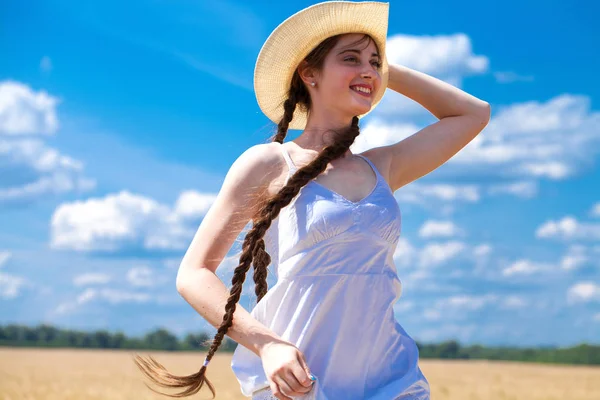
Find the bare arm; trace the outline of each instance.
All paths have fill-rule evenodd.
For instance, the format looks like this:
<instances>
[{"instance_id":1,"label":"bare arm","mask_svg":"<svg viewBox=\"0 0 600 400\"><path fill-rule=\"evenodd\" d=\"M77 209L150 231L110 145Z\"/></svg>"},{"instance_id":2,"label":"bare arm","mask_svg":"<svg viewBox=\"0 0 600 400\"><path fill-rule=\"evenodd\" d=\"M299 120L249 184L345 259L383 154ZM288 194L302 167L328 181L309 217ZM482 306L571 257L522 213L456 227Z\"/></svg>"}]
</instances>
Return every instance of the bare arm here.
<instances>
[{"instance_id":1,"label":"bare arm","mask_svg":"<svg viewBox=\"0 0 600 400\"><path fill-rule=\"evenodd\" d=\"M391 64L388 87L416 101L440 120L426 127L397 143L375 149L379 157L384 158L389 168L390 185L393 191L431 172L443 164L464 147L484 129L490 118L490 108L489 104L441 80L401 65Z\"/></svg>"},{"instance_id":2,"label":"bare arm","mask_svg":"<svg viewBox=\"0 0 600 400\"><path fill-rule=\"evenodd\" d=\"M180 265L177 277L177 290L188 303L204 318L217 329L222 323L229 290L216 274L216 270L242 229L251 220L256 204L256 198L267 186L280 161L268 143L254 146L247 150L234 162L227 175L218 196L201 223ZM261 351L267 344L281 341L280 337L254 318L238 303L234 314L233 325L226 334L237 342L260 356Z\"/></svg>"}]
</instances>

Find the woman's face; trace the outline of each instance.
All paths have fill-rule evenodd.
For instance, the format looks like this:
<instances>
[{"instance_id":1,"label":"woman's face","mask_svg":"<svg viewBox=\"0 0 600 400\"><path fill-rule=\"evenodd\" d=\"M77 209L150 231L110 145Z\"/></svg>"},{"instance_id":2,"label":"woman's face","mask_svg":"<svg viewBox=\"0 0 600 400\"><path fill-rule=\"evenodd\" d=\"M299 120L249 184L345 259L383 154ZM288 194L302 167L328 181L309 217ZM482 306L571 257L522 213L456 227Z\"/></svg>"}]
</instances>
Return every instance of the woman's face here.
<instances>
[{"instance_id":1,"label":"woman's face","mask_svg":"<svg viewBox=\"0 0 600 400\"><path fill-rule=\"evenodd\" d=\"M365 40L358 44L352 44L364 36L364 34L347 34L342 36L336 45L326 57L321 75L317 79L317 90L312 93L317 106L352 116L364 114L370 110L373 104L374 95L379 89L381 84L380 67L381 59L378 54L377 48L373 40ZM356 85L366 86L370 88L370 94L359 90Z\"/></svg>"}]
</instances>

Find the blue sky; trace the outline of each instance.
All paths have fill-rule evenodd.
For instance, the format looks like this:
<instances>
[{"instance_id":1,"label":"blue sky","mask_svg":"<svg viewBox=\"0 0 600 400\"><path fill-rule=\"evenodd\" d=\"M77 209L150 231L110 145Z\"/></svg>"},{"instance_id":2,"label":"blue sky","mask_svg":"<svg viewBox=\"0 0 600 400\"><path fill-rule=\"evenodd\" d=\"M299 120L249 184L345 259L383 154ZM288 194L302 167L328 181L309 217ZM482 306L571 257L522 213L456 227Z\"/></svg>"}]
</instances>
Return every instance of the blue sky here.
<instances>
[{"instance_id":1,"label":"blue sky","mask_svg":"<svg viewBox=\"0 0 600 400\"><path fill-rule=\"evenodd\" d=\"M312 2L137 1L52 1L4 4L0 13L0 293L0 323L52 323L66 328L123 330L135 336L162 325L179 334L204 329L214 331L176 292L174 280L179 260L215 196L230 165L248 147L266 141L275 127L259 110L252 88L254 63L263 42L281 21ZM395 192L402 212L402 237L394 258L405 290L395 307L397 320L417 340L433 342L454 338L464 343L535 345L567 345L600 341L600 87L600 59L592 50L600 33L594 18L599 5L561 2L390 1L388 59L442 79L492 104L492 119L481 135L437 170ZM379 108L361 121L361 134L352 148L355 152L401 140L436 120L417 103L388 89ZM239 246L237 242L217 273L229 285ZM244 295L242 304L251 308L254 297ZM288 140L300 134L291 130Z\"/></svg>"}]
</instances>

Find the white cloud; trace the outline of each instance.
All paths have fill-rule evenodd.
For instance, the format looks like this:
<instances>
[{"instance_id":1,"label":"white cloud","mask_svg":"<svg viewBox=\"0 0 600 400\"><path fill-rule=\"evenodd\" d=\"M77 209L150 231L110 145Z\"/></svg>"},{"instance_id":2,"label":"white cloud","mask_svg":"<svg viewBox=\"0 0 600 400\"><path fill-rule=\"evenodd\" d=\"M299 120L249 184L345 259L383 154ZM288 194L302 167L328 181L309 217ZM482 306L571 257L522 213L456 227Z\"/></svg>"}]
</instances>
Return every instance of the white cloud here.
<instances>
[{"instance_id":1,"label":"white cloud","mask_svg":"<svg viewBox=\"0 0 600 400\"><path fill-rule=\"evenodd\" d=\"M463 33L449 35L427 36L414 36L401 34L390 36L387 41L386 50L388 60L392 63L398 63L436 77L450 83L455 86L460 87L464 77L471 75L478 75L487 72L489 64L488 57L473 54L471 39ZM408 98L392 91L388 91L382 102L376 110L377 114L411 115L428 113L420 105Z\"/></svg>"},{"instance_id":2,"label":"white cloud","mask_svg":"<svg viewBox=\"0 0 600 400\"><path fill-rule=\"evenodd\" d=\"M498 299L497 295L490 294L479 296L465 295L459 295L453 296L439 300L436 304L436 309L441 310L445 313L451 310L463 312L468 311L477 311L489 304L495 303Z\"/></svg>"},{"instance_id":3,"label":"white cloud","mask_svg":"<svg viewBox=\"0 0 600 400\"><path fill-rule=\"evenodd\" d=\"M178 258L168 258L163 260L163 266L168 269L174 269L179 268L182 260L180 257L176 257Z\"/></svg>"},{"instance_id":4,"label":"white cloud","mask_svg":"<svg viewBox=\"0 0 600 400\"><path fill-rule=\"evenodd\" d=\"M103 288L99 289L95 288L88 288L83 292L72 302L66 302L61 304L55 309L54 313L59 314L63 314L71 312L83 305L95 301L103 302L112 304L131 303L137 303L141 304L148 303L152 300L152 296L147 293L141 293L108 288Z\"/></svg>"},{"instance_id":5,"label":"white cloud","mask_svg":"<svg viewBox=\"0 0 600 400\"><path fill-rule=\"evenodd\" d=\"M98 285L102 285L110 282L112 279L110 275L103 273L84 273L86 274L81 274L73 278L73 284L76 286Z\"/></svg>"},{"instance_id":6,"label":"white cloud","mask_svg":"<svg viewBox=\"0 0 600 400\"><path fill-rule=\"evenodd\" d=\"M434 184L428 184L415 181L400 188L395 194L396 198L401 202L419 204L426 202L433 204L445 202L454 203L452 202L478 203L481 197L479 188L475 185L464 185L440 183Z\"/></svg>"},{"instance_id":7,"label":"white cloud","mask_svg":"<svg viewBox=\"0 0 600 400\"><path fill-rule=\"evenodd\" d=\"M50 135L55 133L58 127L55 107L58 101L43 91L35 92L27 86L17 82L5 81L0 83L0 203L30 201L49 195L77 191L82 192L95 188L95 181L83 176L83 163L61 153L57 150L46 145L41 138L32 138L30 135Z\"/></svg>"},{"instance_id":8,"label":"white cloud","mask_svg":"<svg viewBox=\"0 0 600 400\"><path fill-rule=\"evenodd\" d=\"M416 256L417 256L417 249L404 237L400 237L399 241L394 253L393 257L396 265L402 267L408 267L412 266Z\"/></svg>"},{"instance_id":9,"label":"white cloud","mask_svg":"<svg viewBox=\"0 0 600 400\"><path fill-rule=\"evenodd\" d=\"M431 321L438 321L442 319L442 315L438 310L428 309L423 312L422 316L424 320Z\"/></svg>"},{"instance_id":10,"label":"white cloud","mask_svg":"<svg viewBox=\"0 0 600 400\"><path fill-rule=\"evenodd\" d=\"M599 202L595 204L590 212L593 217L600 217L600 202Z\"/></svg>"},{"instance_id":11,"label":"white cloud","mask_svg":"<svg viewBox=\"0 0 600 400\"><path fill-rule=\"evenodd\" d=\"M479 258L487 257L492 251L492 246L488 244L480 244L482 245L478 245L473 248L473 253L474 257Z\"/></svg>"},{"instance_id":12,"label":"white cloud","mask_svg":"<svg viewBox=\"0 0 600 400\"><path fill-rule=\"evenodd\" d=\"M47 147L42 141L35 139L5 140L0 137L0 202L8 202L27 201L51 194L57 194L76 191L81 192L89 191L95 187L95 181L83 176L83 163L61 154L57 150Z\"/></svg>"},{"instance_id":13,"label":"white cloud","mask_svg":"<svg viewBox=\"0 0 600 400\"><path fill-rule=\"evenodd\" d=\"M144 266L142 267L135 267L130 269L127 273L127 280L134 286L150 287L154 286L159 283L159 280L154 272L149 268Z\"/></svg>"},{"instance_id":14,"label":"white cloud","mask_svg":"<svg viewBox=\"0 0 600 400\"><path fill-rule=\"evenodd\" d=\"M12 257L12 253L8 251L0 251L0 268L1 268L6 264L7 264L11 257Z\"/></svg>"},{"instance_id":15,"label":"white cloud","mask_svg":"<svg viewBox=\"0 0 600 400\"><path fill-rule=\"evenodd\" d=\"M584 281L578 283L574 285L569 288L567 294L567 299L570 304L584 302L585 303L593 301L600 301L600 285L597 284L591 281Z\"/></svg>"},{"instance_id":16,"label":"white cloud","mask_svg":"<svg viewBox=\"0 0 600 400\"><path fill-rule=\"evenodd\" d=\"M566 178L570 176L573 172L571 168L563 162L559 162L553 161L549 162L543 161L537 162L526 162L521 165L521 171L525 172L528 175L535 177L545 177L557 180Z\"/></svg>"},{"instance_id":17,"label":"white cloud","mask_svg":"<svg viewBox=\"0 0 600 400\"><path fill-rule=\"evenodd\" d=\"M573 245L568 248L567 252L560 261L560 265L562 269L567 271L580 269L579 268L583 265L591 261L590 254L593 250L586 247L582 245Z\"/></svg>"},{"instance_id":18,"label":"white cloud","mask_svg":"<svg viewBox=\"0 0 600 400\"><path fill-rule=\"evenodd\" d=\"M425 246L420 253L419 258L419 267L429 268L438 266L447 263L454 258L458 257L463 252L468 248L465 243L458 241L449 241L444 243L430 243Z\"/></svg>"},{"instance_id":19,"label":"white cloud","mask_svg":"<svg viewBox=\"0 0 600 400\"><path fill-rule=\"evenodd\" d=\"M406 122L402 123L390 123L372 116L365 128L362 127L359 135L351 146L352 152L359 153L372 148L389 145L397 142L413 134L421 128L413 123Z\"/></svg>"},{"instance_id":20,"label":"white cloud","mask_svg":"<svg viewBox=\"0 0 600 400\"><path fill-rule=\"evenodd\" d=\"M406 238L401 237L396 248L393 256L394 262L398 269L403 269L401 274L403 279L406 278L411 282L430 280L436 278L430 271L435 267L453 262L458 259L473 262L475 267L484 267L492 251L492 246L486 243L472 246L458 240L443 242L429 242L420 248L414 247ZM454 276L458 276L465 272L460 270L449 270L448 273ZM407 274L407 269L411 270ZM438 271L433 274L439 274Z\"/></svg>"},{"instance_id":21,"label":"white cloud","mask_svg":"<svg viewBox=\"0 0 600 400\"><path fill-rule=\"evenodd\" d=\"M474 264L473 273L483 273L487 272L487 270L493 249L491 245L487 243L483 243L472 247L470 256Z\"/></svg>"},{"instance_id":22,"label":"white cloud","mask_svg":"<svg viewBox=\"0 0 600 400\"><path fill-rule=\"evenodd\" d=\"M183 218L201 218L206 214L216 198L214 194L199 193L199 192L192 190L188 190L182 192L176 201L174 209L175 214Z\"/></svg>"},{"instance_id":23,"label":"white cloud","mask_svg":"<svg viewBox=\"0 0 600 400\"><path fill-rule=\"evenodd\" d=\"M581 173L591 165L600 151L600 136L598 132L600 113L592 110L590 97L565 93L543 101L529 101L495 107L493 117L482 133L475 138L445 164L424 179L431 181L435 178L435 183L429 183L429 187L439 189L444 185L445 193L435 192L424 193L422 188L412 183L400 189L396 197L401 201L450 214L456 206L461 206L452 196L463 202L478 202L483 194L491 196L505 194L526 199L536 197L540 180L563 180ZM397 62L436 77L459 88L465 76L487 73L489 69L488 57L473 54L470 38L463 34L443 36L420 36L396 35L388 38L387 55L390 62ZM370 148L400 142L436 120L426 121L424 117L431 119L431 113L415 101L389 90L382 102L369 118L368 123L357 139L356 150L363 151ZM531 79L511 72L498 72L495 77L502 82ZM484 185L455 185L456 179L488 182Z\"/></svg>"},{"instance_id":24,"label":"white cloud","mask_svg":"<svg viewBox=\"0 0 600 400\"><path fill-rule=\"evenodd\" d=\"M462 235L463 231L451 221L447 221L427 220L421 227L418 233L421 238L452 237Z\"/></svg>"},{"instance_id":25,"label":"white cloud","mask_svg":"<svg viewBox=\"0 0 600 400\"><path fill-rule=\"evenodd\" d=\"M536 230L535 234L537 238L542 238L547 239L554 238L567 241L572 240L600 240L600 223L590 223L580 222L575 218L571 216L567 216L557 221L551 220L546 222Z\"/></svg>"},{"instance_id":26,"label":"white cloud","mask_svg":"<svg viewBox=\"0 0 600 400\"><path fill-rule=\"evenodd\" d=\"M500 303L499 307L503 309L518 309L526 307L526 306L530 303L523 298L524 297L513 295L503 298Z\"/></svg>"},{"instance_id":27,"label":"white cloud","mask_svg":"<svg viewBox=\"0 0 600 400\"><path fill-rule=\"evenodd\" d=\"M394 312L402 314L402 313L407 312L413 309L414 309L415 305L414 302L408 301L402 299L397 302L393 305Z\"/></svg>"},{"instance_id":28,"label":"white cloud","mask_svg":"<svg viewBox=\"0 0 600 400\"><path fill-rule=\"evenodd\" d=\"M126 249L165 250L182 249L186 246L197 228L195 218L200 218L207 209L207 199L215 196L183 192L173 208L146 197L123 191L108 195L103 198L95 198L60 205L55 211L51 220L51 247L57 249L67 249L81 251L93 251L114 252ZM193 200L199 200L198 206L194 209Z\"/></svg>"},{"instance_id":29,"label":"white cloud","mask_svg":"<svg viewBox=\"0 0 600 400\"><path fill-rule=\"evenodd\" d=\"M590 98L564 94L542 103L534 101L511 105L497 110L483 134L479 135L454 157L449 162L448 172L454 174L461 172L468 174L474 169L479 173L483 172L490 177L546 178L556 180L570 177L586 166L600 151L600 136L597 131L600 120L600 113L590 111Z\"/></svg>"},{"instance_id":30,"label":"white cloud","mask_svg":"<svg viewBox=\"0 0 600 400\"><path fill-rule=\"evenodd\" d=\"M502 272L503 276L524 275L531 275L536 273L545 271L548 272L552 270L552 266L548 264L540 263L525 259L521 259L523 260L518 260L509 266L503 269Z\"/></svg>"},{"instance_id":31,"label":"white cloud","mask_svg":"<svg viewBox=\"0 0 600 400\"><path fill-rule=\"evenodd\" d=\"M27 280L21 277L0 272L0 298L11 299L17 297L20 293L21 289L27 284Z\"/></svg>"},{"instance_id":32,"label":"white cloud","mask_svg":"<svg viewBox=\"0 0 600 400\"><path fill-rule=\"evenodd\" d=\"M512 183L502 184L493 184L489 186L487 191L489 195L508 194L523 198L532 198L536 196L538 192L538 183L534 181L517 181Z\"/></svg>"},{"instance_id":33,"label":"white cloud","mask_svg":"<svg viewBox=\"0 0 600 400\"><path fill-rule=\"evenodd\" d=\"M27 134L54 134L58 128L58 119L56 113L56 106L59 102L57 98L51 96L43 90L36 92L28 86L18 82L8 80L0 83L0 135L6 135L13 136Z\"/></svg>"},{"instance_id":34,"label":"white cloud","mask_svg":"<svg viewBox=\"0 0 600 400\"><path fill-rule=\"evenodd\" d=\"M397 199L407 202L430 207L433 199L446 203L457 200L471 202L478 202L483 192L489 195L507 194L525 198L532 198L537 194L539 181L543 179L563 180L582 172L589 167L600 152L600 136L597 131L600 124L600 112L590 111L590 101L588 97L563 94L544 102L532 101L497 108L490 122L482 133L476 137L440 168L426 178L435 179L437 183L421 184L411 183L398 190ZM376 116L365 129L367 133L361 143L361 150L377 145L396 143L415 133L426 126L413 126L410 121L392 121L391 117ZM490 182L486 186L465 184L461 185L453 184L458 178ZM427 193L423 191L427 188L433 189Z\"/></svg>"}]
</instances>

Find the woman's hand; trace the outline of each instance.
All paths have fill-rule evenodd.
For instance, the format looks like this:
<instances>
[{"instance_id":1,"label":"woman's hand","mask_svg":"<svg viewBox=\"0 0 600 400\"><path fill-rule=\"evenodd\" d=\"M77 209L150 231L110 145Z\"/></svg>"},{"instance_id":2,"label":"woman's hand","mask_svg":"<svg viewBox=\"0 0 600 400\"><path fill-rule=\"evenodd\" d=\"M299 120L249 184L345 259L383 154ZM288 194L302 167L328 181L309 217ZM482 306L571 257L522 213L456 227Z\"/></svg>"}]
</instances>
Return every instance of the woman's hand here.
<instances>
[{"instance_id":1,"label":"woman's hand","mask_svg":"<svg viewBox=\"0 0 600 400\"><path fill-rule=\"evenodd\" d=\"M292 400L291 397L300 397L307 393L312 389L312 385L314 381L310 379L311 374L306 362L304 355L296 346L291 343L283 341L268 343L261 350L260 355L265 372L272 392L275 397L281 400Z\"/></svg>"}]
</instances>

